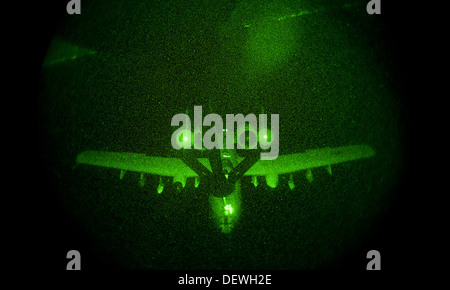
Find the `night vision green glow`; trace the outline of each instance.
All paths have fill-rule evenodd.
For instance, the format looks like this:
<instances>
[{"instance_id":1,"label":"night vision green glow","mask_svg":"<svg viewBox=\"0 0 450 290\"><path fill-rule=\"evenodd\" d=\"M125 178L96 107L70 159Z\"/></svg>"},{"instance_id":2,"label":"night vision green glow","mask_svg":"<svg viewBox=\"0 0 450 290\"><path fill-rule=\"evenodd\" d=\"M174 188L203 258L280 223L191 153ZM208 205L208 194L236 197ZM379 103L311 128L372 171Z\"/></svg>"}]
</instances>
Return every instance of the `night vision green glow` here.
<instances>
[{"instance_id":1,"label":"night vision green glow","mask_svg":"<svg viewBox=\"0 0 450 290\"><path fill-rule=\"evenodd\" d=\"M306 170L305 177L311 184L314 180L311 168L324 167L331 176L331 165L354 160L369 158L375 156L375 152L372 147L365 145L354 145L334 148L325 148L310 150L302 153L283 155L273 160L259 160L244 172L242 176L264 176L268 187L274 189L278 187L280 180L279 175ZM153 157L142 154L90 151L86 151L78 155L76 159L77 163L120 169L120 179L123 179L126 170L140 172L139 185L144 188L146 181L146 173L173 177L173 182L179 191L186 186L187 178L197 178L198 174L191 168L176 158L169 158ZM240 180L231 185L235 188L230 195L220 198L212 195L209 197L212 211L216 223L223 233L230 233L240 217L235 213L239 210L241 185ZM232 169L228 168L228 172L244 161L245 159L236 154L236 149L230 150L223 149L219 157L231 162ZM212 166L207 158L197 158L198 162L211 172ZM296 187L291 173L287 184L292 191ZM160 177L157 190L158 194L162 193L163 185ZM252 182L256 188L258 181L253 178ZM228 165L223 164L221 170L225 170ZM229 173L224 177L229 181Z\"/></svg>"},{"instance_id":2,"label":"night vision green glow","mask_svg":"<svg viewBox=\"0 0 450 290\"><path fill-rule=\"evenodd\" d=\"M249 34L247 42L245 46L244 57L247 61L247 69L249 70L249 74L252 75L263 73L269 73L273 69L288 62L295 48L295 37L297 33L291 23L287 22L275 22L262 18L249 30Z\"/></svg>"},{"instance_id":3,"label":"night vision green glow","mask_svg":"<svg viewBox=\"0 0 450 290\"><path fill-rule=\"evenodd\" d=\"M42 164L55 192L52 196L59 200L75 225L80 225L93 249L106 254L107 264L127 269L306 269L323 268L337 263L371 234L389 208L399 181L398 174L402 168L403 145L400 140L402 125L398 92L401 88L393 71L390 46L384 39L379 17L366 14L367 1L345 0L249 0L225 1L220 5L212 1L110 1L86 1L81 15L68 15L56 32L42 63L39 106L39 124L42 135ZM233 132L227 125L203 124L207 114L217 114L224 121L227 115L279 115L279 124L273 127L272 118L245 127L245 134L238 133L238 121ZM171 117L181 112L192 119L190 125L174 134ZM269 161L253 157L268 151L272 141L277 143L277 158ZM214 142L221 132L223 146L205 148L204 140ZM201 119L191 110L197 106L204 111ZM234 146L226 147L227 135ZM195 140L203 141L196 147Z\"/></svg>"},{"instance_id":4,"label":"night vision green glow","mask_svg":"<svg viewBox=\"0 0 450 290\"><path fill-rule=\"evenodd\" d=\"M44 66L54 65L68 61L71 61L87 55L95 55L97 52L93 50L72 44L62 40L54 39L50 44L48 51L43 63Z\"/></svg>"},{"instance_id":5,"label":"night vision green glow","mask_svg":"<svg viewBox=\"0 0 450 290\"><path fill-rule=\"evenodd\" d=\"M249 23L242 25L248 29L248 38L244 47L243 54L246 64L247 73L250 78L262 74L268 74L284 66L291 60L294 53L300 48L297 44L296 40L298 36L303 34L299 30L299 26L287 20L331 10L338 7L326 8L319 8L308 10L297 10L297 12L290 12L294 9L282 1L273 1L254 16L250 16ZM243 15L247 14L252 15L252 5L259 6L257 3L250 2L243 10ZM349 8L360 4L347 3L341 6L341 8Z\"/></svg>"},{"instance_id":6,"label":"night vision green glow","mask_svg":"<svg viewBox=\"0 0 450 290\"><path fill-rule=\"evenodd\" d=\"M302 11L301 11L295 14L287 15L277 18L278 21L281 21L286 19L291 18L307 15L312 13L314 13L306 10ZM317 12L320 10L316 10L313 12Z\"/></svg>"},{"instance_id":7,"label":"night vision green glow","mask_svg":"<svg viewBox=\"0 0 450 290\"><path fill-rule=\"evenodd\" d=\"M225 215L229 215L233 213L233 208L232 210L231 204L228 204L224 206L225 214Z\"/></svg>"},{"instance_id":8,"label":"night vision green glow","mask_svg":"<svg viewBox=\"0 0 450 290\"><path fill-rule=\"evenodd\" d=\"M274 20L281 21L297 17L299 17L312 14L321 12L329 10L332 10L329 8L316 8L318 9L306 10L301 10L297 12L277 17L273 17L270 19ZM341 6L344 8L349 8L357 5L361 6L363 5L359 4L348 3ZM247 27L251 27L251 24L244 24L244 27L249 28Z\"/></svg>"}]
</instances>

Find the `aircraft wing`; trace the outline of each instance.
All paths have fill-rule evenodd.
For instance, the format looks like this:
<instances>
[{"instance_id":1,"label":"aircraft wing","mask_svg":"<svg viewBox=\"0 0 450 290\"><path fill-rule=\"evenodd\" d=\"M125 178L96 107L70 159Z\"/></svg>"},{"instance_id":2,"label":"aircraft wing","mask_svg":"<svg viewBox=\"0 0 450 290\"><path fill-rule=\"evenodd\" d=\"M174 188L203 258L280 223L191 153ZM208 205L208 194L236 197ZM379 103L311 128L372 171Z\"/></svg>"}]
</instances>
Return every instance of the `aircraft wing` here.
<instances>
[{"instance_id":1,"label":"aircraft wing","mask_svg":"<svg viewBox=\"0 0 450 290\"><path fill-rule=\"evenodd\" d=\"M105 167L151 174L163 176L170 176L197 177L198 175L181 160L177 158L157 157L153 157L138 153L114 152L92 151L84 151L77 156L76 161L79 164L85 164ZM198 161L204 165L207 169L212 170L208 159L204 158L198 158Z\"/></svg>"},{"instance_id":2,"label":"aircraft wing","mask_svg":"<svg viewBox=\"0 0 450 290\"><path fill-rule=\"evenodd\" d=\"M348 146L332 148L326 148L307 150L303 153L290 154L278 156L278 158L274 160L260 160L253 165L244 175L247 176L260 176L272 174L284 174L297 171L336 164L348 161L356 160L364 158L368 158L374 156L375 152L373 148L367 145L351 145L353 146Z\"/></svg>"},{"instance_id":3,"label":"aircraft wing","mask_svg":"<svg viewBox=\"0 0 450 290\"><path fill-rule=\"evenodd\" d=\"M242 168L236 169L235 167L231 173L236 170L236 177L242 176L241 173L245 176L252 176L255 187L257 183L256 176L265 176L266 182L270 187L275 188L278 184L278 179L279 175L290 173L303 170L307 170L307 178L310 182L313 180L311 170L312 168L321 167L326 167L331 175L331 165L354 160L373 157L375 153L374 149L367 145L353 145L349 146L308 150L302 153L291 154L278 156L276 160L259 160L247 170ZM210 161L206 158L198 158L194 160L196 162L188 162L193 166L189 167L182 159L177 158L157 157L153 157L138 153L91 151L84 151L77 156L76 161L79 164L84 164L119 169L121 170L121 179L125 171L133 171L141 173L141 181L143 178L143 173L174 177L174 182L180 182L184 188L186 184L186 178L195 177L198 185L197 177L199 172L212 171ZM288 186L293 186L292 175ZM238 167L245 158L240 158ZM200 168L203 164L204 168Z\"/></svg>"}]
</instances>

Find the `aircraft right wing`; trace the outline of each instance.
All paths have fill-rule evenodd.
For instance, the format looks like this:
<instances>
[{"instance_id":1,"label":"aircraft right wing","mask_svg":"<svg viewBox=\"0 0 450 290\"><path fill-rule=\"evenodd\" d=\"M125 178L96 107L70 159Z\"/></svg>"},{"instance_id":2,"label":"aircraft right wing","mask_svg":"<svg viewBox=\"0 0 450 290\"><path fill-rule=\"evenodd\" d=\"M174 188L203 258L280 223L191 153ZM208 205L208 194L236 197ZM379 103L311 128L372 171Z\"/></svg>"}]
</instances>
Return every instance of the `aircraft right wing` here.
<instances>
[{"instance_id":1,"label":"aircraft right wing","mask_svg":"<svg viewBox=\"0 0 450 290\"><path fill-rule=\"evenodd\" d=\"M375 150L371 147L367 145L350 145L352 146L347 146L331 148L328 147L319 149L307 150L303 153L298 153L278 156L278 158L274 160L258 160L243 176L265 176L267 182L270 187L276 187L278 183L278 175L304 170L308 170L307 176L308 180L312 181L312 177L310 169L318 167L328 167L329 172L331 175L331 165L354 160L373 157L375 154Z\"/></svg>"}]
</instances>

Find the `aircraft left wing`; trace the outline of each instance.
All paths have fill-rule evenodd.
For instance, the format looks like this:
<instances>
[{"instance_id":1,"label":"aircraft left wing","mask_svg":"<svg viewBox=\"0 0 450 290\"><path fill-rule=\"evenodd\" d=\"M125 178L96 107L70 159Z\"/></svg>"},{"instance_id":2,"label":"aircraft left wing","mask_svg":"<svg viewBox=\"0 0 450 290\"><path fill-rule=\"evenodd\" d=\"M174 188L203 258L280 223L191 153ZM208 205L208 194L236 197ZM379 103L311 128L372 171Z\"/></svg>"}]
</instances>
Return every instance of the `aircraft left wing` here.
<instances>
[{"instance_id":1,"label":"aircraft left wing","mask_svg":"<svg viewBox=\"0 0 450 290\"><path fill-rule=\"evenodd\" d=\"M76 161L79 164L85 164L105 167L151 174L163 176L170 176L174 177L178 176L191 177L197 177L198 175L181 160L177 158L157 157L149 156L139 153L117 152L91 151L84 151L77 156ZM198 161L204 165L207 169L211 170L211 167L207 158L198 158Z\"/></svg>"}]
</instances>

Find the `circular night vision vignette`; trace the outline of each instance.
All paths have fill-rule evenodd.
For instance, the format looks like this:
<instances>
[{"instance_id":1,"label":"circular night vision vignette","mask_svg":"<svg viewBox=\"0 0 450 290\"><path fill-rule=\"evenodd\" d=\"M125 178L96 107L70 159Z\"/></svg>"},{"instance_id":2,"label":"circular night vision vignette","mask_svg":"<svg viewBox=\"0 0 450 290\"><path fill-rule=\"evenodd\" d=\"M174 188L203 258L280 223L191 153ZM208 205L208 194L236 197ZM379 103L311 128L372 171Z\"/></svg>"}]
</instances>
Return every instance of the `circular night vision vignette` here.
<instances>
[{"instance_id":1,"label":"circular night vision vignette","mask_svg":"<svg viewBox=\"0 0 450 290\"><path fill-rule=\"evenodd\" d=\"M142 4L99 2L83 9L83 20L67 17L52 40L42 67L40 109L44 120L42 129L46 137L44 155L50 162L48 174L57 195L75 224L80 225L93 248L119 267L135 269L294 269L327 267L342 259L371 234L385 215L392 201L401 164L401 147L398 129L399 106L389 66L382 62L384 42L378 23L369 17L361 5L310 5L303 8L292 7L281 1L247 1L232 7L196 7L196 3L147 8ZM171 160L180 156L169 146L173 128L169 120L176 114L187 112L193 118L194 101L213 112L225 107L231 115L241 113L251 104L255 107L254 113L280 114L280 160L293 162L293 169L273 163L272 174L262 173L256 177L244 176L235 183L232 192L225 196L213 196L199 178L168 173L155 174L126 164L143 162L143 167L167 167L160 170L173 170ZM245 155L238 152L220 152L228 174Z\"/></svg>"}]
</instances>

